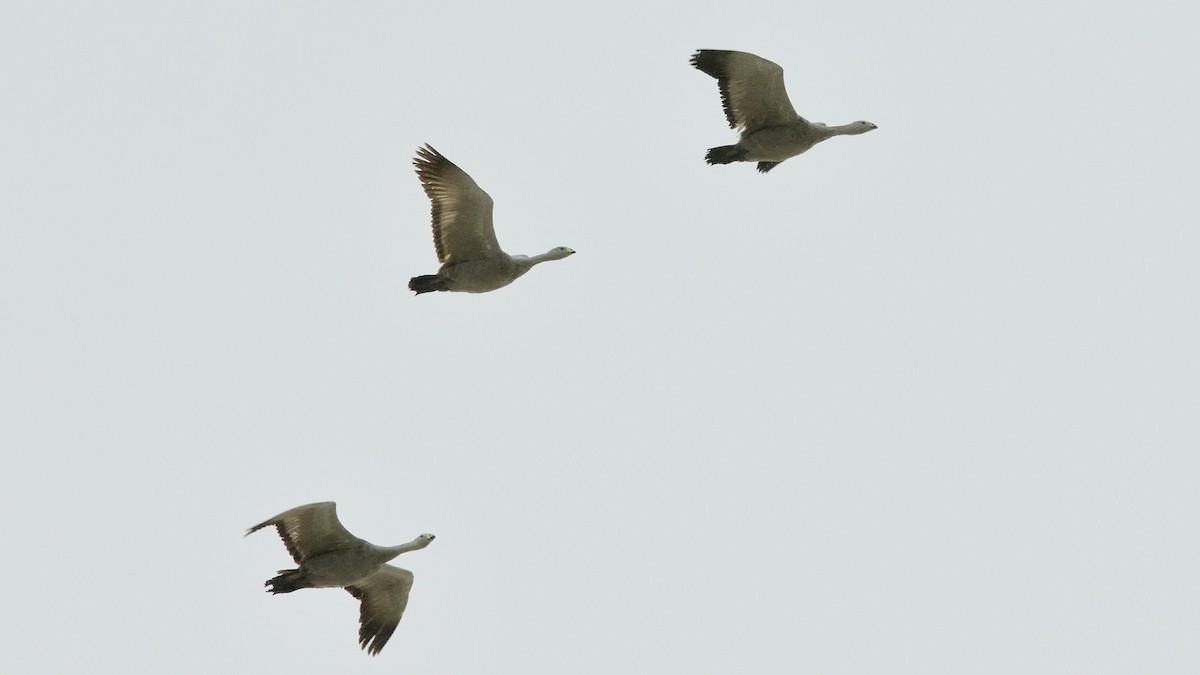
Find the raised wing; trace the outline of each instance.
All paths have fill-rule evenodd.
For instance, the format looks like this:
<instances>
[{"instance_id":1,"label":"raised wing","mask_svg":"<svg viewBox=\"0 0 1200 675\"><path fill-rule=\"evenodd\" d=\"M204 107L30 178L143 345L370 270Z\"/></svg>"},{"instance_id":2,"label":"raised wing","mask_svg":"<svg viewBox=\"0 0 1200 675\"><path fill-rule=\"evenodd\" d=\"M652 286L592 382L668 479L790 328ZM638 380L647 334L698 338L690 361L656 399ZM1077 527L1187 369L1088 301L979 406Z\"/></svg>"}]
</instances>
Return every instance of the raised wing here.
<instances>
[{"instance_id":1,"label":"raised wing","mask_svg":"<svg viewBox=\"0 0 1200 675\"><path fill-rule=\"evenodd\" d=\"M384 564L379 570L362 581L346 588L348 592L360 601L360 623L359 640L360 646L373 656L379 653L395 631L406 607L413 580L413 574L407 570Z\"/></svg>"},{"instance_id":2,"label":"raised wing","mask_svg":"<svg viewBox=\"0 0 1200 675\"><path fill-rule=\"evenodd\" d=\"M717 50L699 50L691 57L690 64L718 80L724 110L730 127L745 132L794 122L801 119L792 106L785 88L782 67L772 62L747 52Z\"/></svg>"},{"instance_id":3,"label":"raised wing","mask_svg":"<svg viewBox=\"0 0 1200 675\"><path fill-rule=\"evenodd\" d=\"M320 502L293 508L248 529L247 535L268 526L275 526L288 551L297 564L321 554L346 548L357 544L359 540L345 529L337 518L335 502Z\"/></svg>"},{"instance_id":4,"label":"raised wing","mask_svg":"<svg viewBox=\"0 0 1200 675\"><path fill-rule=\"evenodd\" d=\"M459 262L495 257L502 254L493 227L493 200L470 176L427 144L417 149L413 163L422 186L432 204L432 225L435 248L440 263Z\"/></svg>"}]
</instances>

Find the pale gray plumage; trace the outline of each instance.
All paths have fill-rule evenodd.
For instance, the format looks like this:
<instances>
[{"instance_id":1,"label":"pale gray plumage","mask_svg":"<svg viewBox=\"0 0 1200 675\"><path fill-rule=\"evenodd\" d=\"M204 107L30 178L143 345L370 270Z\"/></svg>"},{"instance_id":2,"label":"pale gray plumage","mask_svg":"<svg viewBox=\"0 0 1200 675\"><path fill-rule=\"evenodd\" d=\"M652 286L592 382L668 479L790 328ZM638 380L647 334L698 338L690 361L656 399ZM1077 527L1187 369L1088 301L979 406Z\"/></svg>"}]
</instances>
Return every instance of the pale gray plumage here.
<instances>
[{"instance_id":1,"label":"pale gray plumage","mask_svg":"<svg viewBox=\"0 0 1200 675\"><path fill-rule=\"evenodd\" d=\"M360 601L359 645L373 656L379 653L394 632L406 607L413 579L411 572L384 563L403 553L424 548L435 538L433 534L423 534L409 543L391 547L381 547L356 537L344 528L338 519L335 502L320 502L293 508L248 529L247 535L268 526L275 527L298 568L279 571L279 575L265 583L270 593L287 593L303 588L342 587Z\"/></svg>"},{"instance_id":2,"label":"pale gray plumage","mask_svg":"<svg viewBox=\"0 0 1200 675\"><path fill-rule=\"evenodd\" d=\"M493 227L493 200L469 175L427 144L417 149L414 164L419 179L432 205L432 225L435 248L441 267L437 274L412 277L408 287L418 294L435 291L453 291L479 293L495 290L511 283L537 264L545 261L562 259L574 253L569 247L558 247L538 256L510 256L500 248Z\"/></svg>"},{"instance_id":3,"label":"pale gray plumage","mask_svg":"<svg viewBox=\"0 0 1200 675\"><path fill-rule=\"evenodd\" d=\"M782 67L770 61L746 52L721 50L698 50L690 59L691 65L718 80L723 108L730 127L741 132L738 144L710 148L705 159L710 164L723 164L742 161L758 162L757 171L766 173L786 159L805 152L820 142L837 135L858 135L877 128L873 123L862 121L833 127L820 123L811 123L796 113L786 92Z\"/></svg>"}]
</instances>

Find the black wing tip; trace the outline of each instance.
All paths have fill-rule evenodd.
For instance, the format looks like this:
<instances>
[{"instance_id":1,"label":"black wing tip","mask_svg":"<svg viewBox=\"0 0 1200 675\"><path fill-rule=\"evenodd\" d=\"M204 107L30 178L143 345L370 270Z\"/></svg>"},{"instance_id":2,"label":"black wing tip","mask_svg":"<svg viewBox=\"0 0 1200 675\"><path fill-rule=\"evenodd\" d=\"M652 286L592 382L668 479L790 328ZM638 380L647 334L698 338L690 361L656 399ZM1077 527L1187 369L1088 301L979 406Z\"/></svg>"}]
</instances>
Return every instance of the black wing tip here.
<instances>
[{"instance_id":1,"label":"black wing tip","mask_svg":"<svg viewBox=\"0 0 1200 675\"><path fill-rule=\"evenodd\" d=\"M425 143L417 148L413 160L413 164L419 169L423 166L433 165L439 158L445 158L429 144Z\"/></svg>"},{"instance_id":2,"label":"black wing tip","mask_svg":"<svg viewBox=\"0 0 1200 675\"><path fill-rule=\"evenodd\" d=\"M429 144L426 143L416 149L413 164L418 174L422 175L426 172L435 171L439 165L445 164L452 165L452 163L443 155Z\"/></svg>"},{"instance_id":3,"label":"black wing tip","mask_svg":"<svg viewBox=\"0 0 1200 675\"><path fill-rule=\"evenodd\" d=\"M371 644L371 638L366 639L360 639L360 647L366 651L372 657L377 656L381 651L384 645L378 644L378 640Z\"/></svg>"},{"instance_id":4,"label":"black wing tip","mask_svg":"<svg viewBox=\"0 0 1200 675\"><path fill-rule=\"evenodd\" d=\"M373 620L367 620L360 623L359 640L359 646L371 656L376 656L386 645L396 630L398 623L394 624L385 621Z\"/></svg>"},{"instance_id":5,"label":"black wing tip","mask_svg":"<svg viewBox=\"0 0 1200 675\"><path fill-rule=\"evenodd\" d=\"M729 79L726 67L726 57L733 52L726 50L711 50L703 49L695 51L690 60L691 65L706 74L718 80L719 91L723 110L729 127L736 130L739 126L732 104L728 86Z\"/></svg>"},{"instance_id":6,"label":"black wing tip","mask_svg":"<svg viewBox=\"0 0 1200 675\"><path fill-rule=\"evenodd\" d=\"M412 162L420 181L425 188L427 192L431 186L441 180L440 174L451 169L455 169L459 167L427 143L417 149Z\"/></svg>"},{"instance_id":7,"label":"black wing tip","mask_svg":"<svg viewBox=\"0 0 1200 675\"><path fill-rule=\"evenodd\" d=\"M359 636L359 641L360 647L373 657L380 653L390 637L390 635L386 636L371 634L365 634Z\"/></svg>"},{"instance_id":8,"label":"black wing tip","mask_svg":"<svg viewBox=\"0 0 1200 675\"><path fill-rule=\"evenodd\" d=\"M243 536L246 537L253 533L265 528L276 524L273 520L267 520L248 528Z\"/></svg>"},{"instance_id":9,"label":"black wing tip","mask_svg":"<svg viewBox=\"0 0 1200 675\"><path fill-rule=\"evenodd\" d=\"M719 79L725 77L725 59L730 52L726 50L699 49L691 57L689 61L692 66L713 77Z\"/></svg>"}]
</instances>

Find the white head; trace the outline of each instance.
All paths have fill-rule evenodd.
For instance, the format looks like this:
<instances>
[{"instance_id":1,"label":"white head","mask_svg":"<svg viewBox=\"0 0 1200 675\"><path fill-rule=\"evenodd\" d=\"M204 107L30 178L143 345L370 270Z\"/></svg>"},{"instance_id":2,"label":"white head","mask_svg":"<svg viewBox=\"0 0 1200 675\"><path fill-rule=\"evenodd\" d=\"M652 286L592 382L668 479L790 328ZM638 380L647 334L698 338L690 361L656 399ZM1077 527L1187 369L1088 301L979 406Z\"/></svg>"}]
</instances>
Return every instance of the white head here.
<instances>
[{"instance_id":1,"label":"white head","mask_svg":"<svg viewBox=\"0 0 1200 675\"><path fill-rule=\"evenodd\" d=\"M542 256L543 259L548 260L557 260L565 258L575 253L573 249L564 246L560 246L552 249Z\"/></svg>"},{"instance_id":2,"label":"white head","mask_svg":"<svg viewBox=\"0 0 1200 675\"><path fill-rule=\"evenodd\" d=\"M411 551L419 550L425 548L435 538L433 534L422 534L410 542L396 546L390 547L381 547L381 551L387 554L385 558L389 560L401 554Z\"/></svg>"},{"instance_id":3,"label":"white head","mask_svg":"<svg viewBox=\"0 0 1200 675\"><path fill-rule=\"evenodd\" d=\"M862 134L877 128L875 124L865 121L857 121L846 125L847 129L847 134L852 135Z\"/></svg>"}]
</instances>

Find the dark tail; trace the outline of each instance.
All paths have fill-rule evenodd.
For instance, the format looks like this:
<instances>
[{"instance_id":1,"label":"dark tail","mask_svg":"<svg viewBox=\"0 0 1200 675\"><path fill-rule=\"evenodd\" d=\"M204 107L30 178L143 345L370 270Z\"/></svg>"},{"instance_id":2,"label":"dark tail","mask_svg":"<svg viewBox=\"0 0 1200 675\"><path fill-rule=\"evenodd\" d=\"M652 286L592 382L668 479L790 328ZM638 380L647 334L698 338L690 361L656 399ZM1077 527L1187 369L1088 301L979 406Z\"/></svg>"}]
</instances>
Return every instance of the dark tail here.
<instances>
[{"instance_id":1,"label":"dark tail","mask_svg":"<svg viewBox=\"0 0 1200 675\"><path fill-rule=\"evenodd\" d=\"M728 145L709 149L705 158L707 163L711 165L720 164L726 164L738 161L743 161L745 157L745 151L735 145Z\"/></svg>"},{"instance_id":2,"label":"dark tail","mask_svg":"<svg viewBox=\"0 0 1200 675\"><path fill-rule=\"evenodd\" d=\"M438 275L421 275L410 279L409 285L409 289L418 294L437 291L448 291L447 281Z\"/></svg>"},{"instance_id":3,"label":"dark tail","mask_svg":"<svg viewBox=\"0 0 1200 675\"><path fill-rule=\"evenodd\" d=\"M303 573L298 569L291 569L289 570L280 570L279 575L265 582L268 592L274 594L285 593L289 593L299 589L312 587L304 577Z\"/></svg>"}]
</instances>

